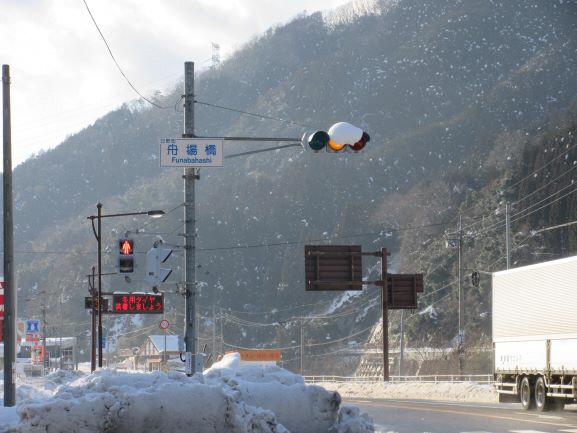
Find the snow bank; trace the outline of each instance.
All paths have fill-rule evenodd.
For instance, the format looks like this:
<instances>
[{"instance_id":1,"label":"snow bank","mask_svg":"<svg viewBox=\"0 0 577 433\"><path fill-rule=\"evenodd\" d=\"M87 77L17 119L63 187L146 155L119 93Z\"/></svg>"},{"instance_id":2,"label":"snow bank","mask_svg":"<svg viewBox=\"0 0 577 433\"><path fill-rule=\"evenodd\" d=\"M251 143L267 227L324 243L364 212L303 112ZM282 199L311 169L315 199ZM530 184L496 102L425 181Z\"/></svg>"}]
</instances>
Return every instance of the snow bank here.
<instances>
[{"instance_id":1,"label":"snow bank","mask_svg":"<svg viewBox=\"0 0 577 433\"><path fill-rule=\"evenodd\" d=\"M383 382L375 383L336 383L332 382L318 384L327 389L336 391L343 396L354 398L370 398L405 399L438 400L463 402L493 403L498 402L498 395L492 385L482 385L474 382L454 383L422 383L416 382L394 383L387 383Z\"/></svg>"},{"instance_id":2,"label":"snow bank","mask_svg":"<svg viewBox=\"0 0 577 433\"><path fill-rule=\"evenodd\" d=\"M204 373L189 377L181 373L129 373L110 370L99 370L92 374L61 372L36 380L30 384L18 386L17 408L0 408L0 432L13 433L66 432L153 433L183 432L246 433L370 433L374 431L372 420L355 408L347 406L340 408L340 394L320 387L304 384L302 377L275 366L250 366L240 365L238 354L226 357Z\"/></svg>"}]
</instances>

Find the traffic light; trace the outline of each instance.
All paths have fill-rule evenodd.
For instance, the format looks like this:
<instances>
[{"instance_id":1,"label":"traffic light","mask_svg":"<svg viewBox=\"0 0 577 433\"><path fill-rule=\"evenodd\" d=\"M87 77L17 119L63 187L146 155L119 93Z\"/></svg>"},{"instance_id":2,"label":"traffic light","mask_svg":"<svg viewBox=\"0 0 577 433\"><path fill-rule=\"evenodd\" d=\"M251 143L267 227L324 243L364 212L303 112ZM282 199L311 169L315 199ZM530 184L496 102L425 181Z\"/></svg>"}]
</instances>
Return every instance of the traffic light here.
<instances>
[{"instance_id":1,"label":"traffic light","mask_svg":"<svg viewBox=\"0 0 577 433\"><path fill-rule=\"evenodd\" d=\"M157 287L160 283L165 282L173 269L161 267L161 264L167 260L172 253L172 249L168 248L163 248L161 243L152 247L146 254L146 266L147 270L146 279L153 287Z\"/></svg>"},{"instance_id":2,"label":"traffic light","mask_svg":"<svg viewBox=\"0 0 577 433\"><path fill-rule=\"evenodd\" d=\"M310 135L308 139L308 143L312 150L317 152L325 148L328 144L330 140L330 137L328 133L324 131L318 131Z\"/></svg>"},{"instance_id":3,"label":"traffic light","mask_svg":"<svg viewBox=\"0 0 577 433\"><path fill-rule=\"evenodd\" d=\"M130 273L134 271L134 243L133 239L122 238L124 239L119 239L119 273Z\"/></svg>"},{"instance_id":4,"label":"traffic light","mask_svg":"<svg viewBox=\"0 0 577 433\"><path fill-rule=\"evenodd\" d=\"M479 287L480 281L480 273L477 271L473 271L471 275L471 281L473 286L475 287Z\"/></svg>"},{"instance_id":5,"label":"traffic light","mask_svg":"<svg viewBox=\"0 0 577 433\"><path fill-rule=\"evenodd\" d=\"M357 127L346 122L340 122L331 126L327 132L323 131L317 131L307 136L305 135L304 139L313 151L318 152L324 149L330 152L339 152L349 150L356 152L361 151L370 140L369 134Z\"/></svg>"}]
</instances>

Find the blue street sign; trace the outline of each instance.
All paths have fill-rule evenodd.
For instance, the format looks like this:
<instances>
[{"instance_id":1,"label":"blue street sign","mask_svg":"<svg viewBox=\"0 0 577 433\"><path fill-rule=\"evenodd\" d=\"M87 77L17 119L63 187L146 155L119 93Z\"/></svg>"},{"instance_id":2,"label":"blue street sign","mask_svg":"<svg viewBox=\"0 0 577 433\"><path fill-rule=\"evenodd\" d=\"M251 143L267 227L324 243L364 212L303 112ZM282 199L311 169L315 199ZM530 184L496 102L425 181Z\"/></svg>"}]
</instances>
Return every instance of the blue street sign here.
<instances>
[{"instance_id":1,"label":"blue street sign","mask_svg":"<svg viewBox=\"0 0 577 433\"><path fill-rule=\"evenodd\" d=\"M26 323L26 333L38 334L39 332L39 321L37 320L27 320Z\"/></svg>"}]
</instances>

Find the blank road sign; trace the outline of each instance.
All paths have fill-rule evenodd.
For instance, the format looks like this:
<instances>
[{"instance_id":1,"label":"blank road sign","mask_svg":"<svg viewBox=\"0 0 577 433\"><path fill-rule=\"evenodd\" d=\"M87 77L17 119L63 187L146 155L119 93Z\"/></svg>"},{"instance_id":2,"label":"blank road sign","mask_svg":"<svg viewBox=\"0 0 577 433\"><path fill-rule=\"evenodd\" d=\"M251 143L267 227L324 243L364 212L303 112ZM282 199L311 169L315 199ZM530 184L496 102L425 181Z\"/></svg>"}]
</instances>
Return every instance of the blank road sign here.
<instances>
[{"instance_id":1,"label":"blank road sign","mask_svg":"<svg viewBox=\"0 0 577 433\"><path fill-rule=\"evenodd\" d=\"M362 258L360 245L322 245L324 246L307 245L305 248L305 272L306 290L312 291L355 290L362 290Z\"/></svg>"}]
</instances>

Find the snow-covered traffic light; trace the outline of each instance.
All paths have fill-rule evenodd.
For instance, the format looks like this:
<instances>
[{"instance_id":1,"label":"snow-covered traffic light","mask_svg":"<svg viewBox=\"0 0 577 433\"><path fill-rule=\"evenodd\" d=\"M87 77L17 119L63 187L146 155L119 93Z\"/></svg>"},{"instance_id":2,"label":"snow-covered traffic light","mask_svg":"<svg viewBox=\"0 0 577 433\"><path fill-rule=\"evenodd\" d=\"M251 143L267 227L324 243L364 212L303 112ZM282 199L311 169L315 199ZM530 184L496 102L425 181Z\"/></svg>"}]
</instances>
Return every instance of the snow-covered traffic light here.
<instances>
[{"instance_id":1,"label":"snow-covered traffic light","mask_svg":"<svg viewBox=\"0 0 577 433\"><path fill-rule=\"evenodd\" d=\"M309 135L305 135L303 139L313 151L318 152L324 149L330 152L339 152L349 150L356 152L360 151L365 147L366 143L370 141L370 135L359 128L346 122L340 122L331 126L327 132L323 131L317 131Z\"/></svg>"},{"instance_id":2,"label":"snow-covered traffic light","mask_svg":"<svg viewBox=\"0 0 577 433\"><path fill-rule=\"evenodd\" d=\"M170 256L173 250L169 248L163 248L161 243L160 243L149 250L146 255L146 280L154 287L158 286L160 283L165 282L173 270L170 268L164 268L161 266Z\"/></svg>"},{"instance_id":3,"label":"snow-covered traffic light","mask_svg":"<svg viewBox=\"0 0 577 433\"><path fill-rule=\"evenodd\" d=\"M134 271L134 243L133 239L123 238L125 239L119 239L119 252L118 256L119 258L118 262L119 266L119 273L130 273Z\"/></svg>"}]
</instances>

